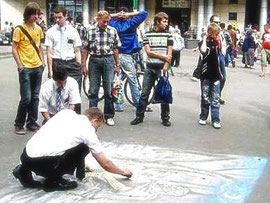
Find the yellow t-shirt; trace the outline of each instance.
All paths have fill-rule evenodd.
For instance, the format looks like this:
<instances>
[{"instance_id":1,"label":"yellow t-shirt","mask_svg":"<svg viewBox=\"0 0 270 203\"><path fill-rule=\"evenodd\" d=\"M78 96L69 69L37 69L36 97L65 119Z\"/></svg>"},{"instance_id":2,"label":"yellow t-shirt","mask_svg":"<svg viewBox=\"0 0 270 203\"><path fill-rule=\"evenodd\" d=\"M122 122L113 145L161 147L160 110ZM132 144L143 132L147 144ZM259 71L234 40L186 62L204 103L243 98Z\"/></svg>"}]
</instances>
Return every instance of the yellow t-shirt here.
<instances>
[{"instance_id":1,"label":"yellow t-shirt","mask_svg":"<svg viewBox=\"0 0 270 203\"><path fill-rule=\"evenodd\" d=\"M39 57L33 46L27 36L22 32L20 28L16 27L14 31L13 37L13 41L17 42L18 44L18 54L22 63L24 67L29 68L36 68L42 65L42 62ZM30 29L24 22L21 26L28 32L35 42L37 47L41 46L40 45L41 39L45 38L44 37L42 30L39 25L35 25L34 29Z\"/></svg>"}]
</instances>

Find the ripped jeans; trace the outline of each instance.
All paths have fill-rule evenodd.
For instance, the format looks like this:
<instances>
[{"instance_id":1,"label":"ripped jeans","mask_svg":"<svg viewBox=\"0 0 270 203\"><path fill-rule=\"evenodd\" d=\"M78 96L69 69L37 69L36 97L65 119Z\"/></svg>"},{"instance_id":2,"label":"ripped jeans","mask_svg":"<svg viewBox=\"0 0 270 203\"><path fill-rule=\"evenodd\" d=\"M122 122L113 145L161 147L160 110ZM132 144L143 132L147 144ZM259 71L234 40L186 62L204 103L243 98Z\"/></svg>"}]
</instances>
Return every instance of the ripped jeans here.
<instances>
[{"instance_id":1,"label":"ripped jeans","mask_svg":"<svg viewBox=\"0 0 270 203\"><path fill-rule=\"evenodd\" d=\"M205 120L207 120L209 113L209 107L211 107L211 119L212 123L216 122L220 122L220 116L219 118L220 110L220 105L219 101L220 97L220 82L219 80L215 82L206 79L202 79L204 80L201 80L201 110L200 119Z\"/></svg>"}]
</instances>

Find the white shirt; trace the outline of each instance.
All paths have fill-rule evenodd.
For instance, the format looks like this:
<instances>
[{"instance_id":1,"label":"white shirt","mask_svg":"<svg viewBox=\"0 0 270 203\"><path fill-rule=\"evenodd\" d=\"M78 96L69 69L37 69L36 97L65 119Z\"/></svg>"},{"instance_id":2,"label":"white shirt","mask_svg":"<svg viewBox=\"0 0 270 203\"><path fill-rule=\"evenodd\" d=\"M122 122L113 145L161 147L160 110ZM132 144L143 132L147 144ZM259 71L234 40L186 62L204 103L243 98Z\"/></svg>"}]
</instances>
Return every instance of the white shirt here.
<instances>
[{"instance_id":1,"label":"white shirt","mask_svg":"<svg viewBox=\"0 0 270 203\"><path fill-rule=\"evenodd\" d=\"M61 27L56 24L53 26L46 32L45 45L46 46L53 48L53 58L66 60L70 60L75 58L75 55L74 48L82 46L82 43L78 32L73 26L69 25L66 24L65 26ZM63 45L61 45L61 32L63 32Z\"/></svg>"},{"instance_id":2,"label":"white shirt","mask_svg":"<svg viewBox=\"0 0 270 203\"><path fill-rule=\"evenodd\" d=\"M95 132L95 130L88 118L84 115L80 115L72 110L67 109L61 111L52 118L36 132L26 145L26 151L28 156L34 158L48 156L58 156L64 154L66 150L77 146L82 143L86 144L89 148L92 154L94 154L102 152L102 148L100 143Z\"/></svg>"},{"instance_id":3,"label":"white shirt","mask_svg":"<svg viewBox=\"0 0 270 203\"><path fill-rule=\"evenodd\" d=\"M52 79L50 79L43 84L42 84L39 96L39 112L48 112L53 115L57 113L56 106L56 102L57 88L56 82ZM78 84L76 80L70 77L67 77L66 84L64 88L62 89L61 94L62 98L61 103L60 110L68 108L70 104L76 104L81 103L81 97L80 97Z\"/></svg>"}]
</instances>

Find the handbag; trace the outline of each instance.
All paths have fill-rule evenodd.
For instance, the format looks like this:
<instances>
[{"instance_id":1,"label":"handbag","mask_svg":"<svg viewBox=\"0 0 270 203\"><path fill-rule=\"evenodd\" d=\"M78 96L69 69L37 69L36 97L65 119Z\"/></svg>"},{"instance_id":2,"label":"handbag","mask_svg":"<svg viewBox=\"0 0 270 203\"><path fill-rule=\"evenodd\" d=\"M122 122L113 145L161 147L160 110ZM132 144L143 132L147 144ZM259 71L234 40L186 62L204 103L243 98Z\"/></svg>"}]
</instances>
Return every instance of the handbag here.
<instances>
[{"instance_id":1,"label":"handbag","mask_svg":"<svg viewBox=\"0 0 270 203\"><path fill-rule=\"evenodd\" d=\"M172 104L173 100L172 93L172 87L169 81L168 76L164 75L160 77L158 82L155 88L154 93L154 94L152 102L153 104L160 103L165 103Z\"/></svg>"},{"instance_id":2,"label":"handbag","mask_svg":"<svg viewBox=\"0 0 270 203\"><path fill-rule=\"evenodd\" d=\"M29 40L32 45L33 46L41 61L42 62L41 56L40 56L38 47L37 47L35 42L28 32L20 25L16 26L21 29L21 30Z\"/></svg>"},{"instance_id":3,"label":"handbag","mask_svg":"<svg viewBox=\"0 0 270 203\"><path fill-rule=\"evenodd\" d=\"M122 86L123 88L123 83L120 77L120 75L115 74L113 83L112 92L113 102L116 104L123 104L124 102L124 97L123 90Z\"/></svg>"},{"instance_id":4,"label":"handbag","mask_svg":"<svg viewBox=\"0 0 270 203\"><path fill-rule=\"evenodd\" d=\"M201 67L202 63L201 57L200 55L198 62L198 63L194 71L193 72L193 77L198 78L196 79L200 79L201 75L201 71L202 71Z\"/></svg>"}]
</instances>

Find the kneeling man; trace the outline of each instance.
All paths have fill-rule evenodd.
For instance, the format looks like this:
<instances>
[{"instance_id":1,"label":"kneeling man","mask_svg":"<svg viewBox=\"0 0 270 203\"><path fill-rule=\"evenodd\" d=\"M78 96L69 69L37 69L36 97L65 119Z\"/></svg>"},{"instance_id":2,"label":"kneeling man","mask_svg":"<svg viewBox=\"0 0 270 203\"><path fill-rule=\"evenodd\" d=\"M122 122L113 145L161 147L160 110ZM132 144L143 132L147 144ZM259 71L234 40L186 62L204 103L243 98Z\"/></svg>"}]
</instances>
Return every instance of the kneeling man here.
<instances>
[{"instance_id":1,"label":"kneeling man","mask_svg":"<svg viewBox=\"0 0 270 203\"><path fill-rule=\"evenodd\" d=\"M65 174L73 174L76 168L76 177L81 180L85 177L85 157L90 152L97 161L106 171L128 177L132 177L132 173L127 169L123 170L118 167L103 154L101 145L97 137L96 132L103 121L103 113L98 108L94 107L87 110L84 115L78 115L73 110L65 109L58 113L39 129L28 142L25 147L21 156L21 164L17 166L13 171L13 175L18 179L24 187L32 188L43 187L45 191L67 190L72 189L77 187L77 182L68 180L61 177ZM45 177L43 185L38 181L34 180L31 172L34 172L38 175Z\"/></svg>"},{"instance_id":2,"label":"kneeling man","mask_svg":"<svg viewBox=\"0 0 270 203\"><path fill-rule=\"evenodd\" d=\"M44 119L43 124L49 120L53 116L58 112L64 109L70 109L75 110L75 104L81 104L81 99L79 91L79 86L75 79L68 77L66 68L58 66L54 68L53 77L54 78L50 79L43 84L42 84L39 97L39 111L42 115Z\"/></svg>"}]
</instances>

